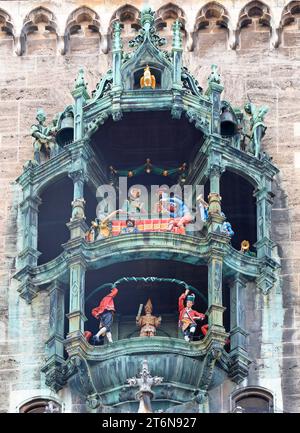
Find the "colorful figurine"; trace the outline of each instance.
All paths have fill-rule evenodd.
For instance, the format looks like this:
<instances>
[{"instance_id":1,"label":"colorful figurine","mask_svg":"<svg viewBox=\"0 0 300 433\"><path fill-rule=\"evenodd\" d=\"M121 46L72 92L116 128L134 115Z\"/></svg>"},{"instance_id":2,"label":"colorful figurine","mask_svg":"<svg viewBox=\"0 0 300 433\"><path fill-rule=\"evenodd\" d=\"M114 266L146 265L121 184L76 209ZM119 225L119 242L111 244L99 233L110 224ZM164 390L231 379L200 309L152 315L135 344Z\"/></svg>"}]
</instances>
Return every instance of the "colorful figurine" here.
<instances>
[{"instance_id":1,"label":"colorful figurine","mask_svg":"<svg viewBox=\"0 0 300 433\"><path fill-rule=\"evenodd\" d=\"M109 343L113 342L112 337L111 331L111 327L113 322L113 316L115 312L114 300L112 299L118 294L118 290L115 286L109 294L102 299L98 307L94 308L91 313L96 319L100 319L99 328L99 332L92 337L92 343L100 343L100 337L106 336Z\"/></svg>"},{"instance_id":2,"label":"colorful figurine","mask_svg":"<svg viewBox=\"0 0 300 433\"><path fill-rule=\"evenodd\" d=\"M117 213L119 213L124 212L121 210L117 210L112 212L107 216L101 220L99 218L95 218L95 220L91 222L91 226L85 236L86 241L89 242L93 242L96 240L100 240L105 239L111 236L112 234L110 219L114 217Z\"/></svg>"},{"instance_id":3,"label":"colorful figurine","mask_svg":"<svg viewBox=\"0 0 300 433\"><path fill-rule=\"evenodd\" d=\"M157 317L152 315L153 308L152 303L150 299L149 298L144 308L146 314L142 316L140 316L140 312L137 316L136 319L137 326L141 327L140 332L140 336L143 337L151 337L155 336L156 332L156 328L161 325L161 317Z\"/></svg>"},{"instance_id":4,"label":"colorful figurine","mask_svg":"<svg viewBox=\"0 0 300 433\"><path fill-rule=\"evenodd\" d=\"M136 234L140 232L136 226L135 225L135 221L131 219L127 219L129 220L126 220L126 227L122 228L121 233L132 234L132 233Z\"/></svg>"},{"instance_id":5,"label":"colorful figurine","mask_svg":"<svg viewBox=\"0 0 300 433\"><path fill-rule=\"evenodd\" d=\"M225 220L222 225L221 231L231 237L234 235L234 231L232 229L231 225L227 220L226 222L226 217L224 213L224 212L221 211L221 217L222 215L225 219Z\"/></svg>"},{"instance_id":6,"label":"colorful figurine","mask_svg":"<svg viewBox=\"0 0 300 433\"><path fill-rule=\"evenodd\" d=\"M128 198L123 204L122 208L123 212L126 212L129 219L140 219L142 216L142 214L146 214L146 212L144 208L144 204L141 200L141 189L133 187L129 190Z\"/></svg>"},{"instance_id":7,"label":"colorful figurine","mask_svg":"<svg viewBox=\"0 0 300 433\"><path fill-rule=\"evenodd\" d=\"M205 222L208 220L208 212L209 206L207 202L203 199L203 195L201 193L196 199L196 200L198 203L200 214L201 219L204 223Z\"/></svg>"},{"instance_id":8,"label":"colorful figurine","mask_svg":"<svg viewBox=\"0 0 300 433\"><path fill-rule=\"evenodd\" d=\"M179 313L179 327L181 328L184 335L184 339L189 342L193 337L196 330L196 320L204 320L205 314L197 312L197 311L192 309L193 303L194 305L195 295L193 294L189 295L189 288L179 297L178 303ZM186 299L186 306L184 306L184 302Z\"/></svg>"},{"instance_id":9,"label":"colorful figurine","mask_svg":"<svg viewBox=\"0 0 300 433\"><path fill-rule=\"evenodd\" d=\"M251 116L250 120L251 134L251 140L253 148L252 151L257 158L260 156L261 142L267 128L264 123L264 116L268 113L269 109L266 105L258 108L251 102L247 102L244 107L245 112Z\"/></svg>"}]
</instances>

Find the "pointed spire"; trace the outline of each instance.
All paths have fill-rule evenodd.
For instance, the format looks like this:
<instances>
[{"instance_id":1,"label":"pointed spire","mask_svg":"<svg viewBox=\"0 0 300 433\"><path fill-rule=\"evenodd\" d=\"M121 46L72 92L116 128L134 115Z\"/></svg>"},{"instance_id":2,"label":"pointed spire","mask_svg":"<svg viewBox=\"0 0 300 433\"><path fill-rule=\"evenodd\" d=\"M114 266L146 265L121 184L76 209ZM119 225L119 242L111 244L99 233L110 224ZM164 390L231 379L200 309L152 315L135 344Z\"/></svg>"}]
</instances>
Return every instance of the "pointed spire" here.
<instances>
[{"instance_id":1,"label":"pointed spire","mask_svg":"<svg viewBox=\"0 0 300 433\"><path fill-rule=\"evenodd\" d=\"M121 51L123 46L122 44L121 33L122 30L121 25L119 21L117 21L114 23L113 30L113 51Z\"/></svg>"},{"instance_id":2,"label":"pointed spire","mask_svg":"<svg viewBox=\"0 0 300 433\"><path fill-rule=\"evenodd\" d=\"M154 23L154 11L149 7L144 7L141 12L141 24L145 32L149 32L152 27L153 27Z\"/></svg>"},{"instance_id":3,"label":"pointed spire","mask_svg":"<svg viewBox=\"0 0 300 433\"><path fill-rule=\"evenodd\" d=\"M75 81L75 89L81 88L81 87L86 89L86 85L84 77L84 71L83 67L80 67L77 77Z\"/></svg>"},{"instance_id":4,"label":"pointed spire","mask_svg":"<svg viewBox=\"0 0 300 433\"><path fill-rule=\"evenodd\" d=\"M173 49L178 49L176 50L182 49L182 32L181 34L182 23L177 19L173 24L172 28L173 30L173 46L172 44Z\"/></svg>"},{"instance_id":5,"label":"pointed spire","mask_svg":"<svg viewBox=\"0 0 300 433\"><path fill-rule=\"evenodd\" d=\"M221 82L220 76L217 70L217 65L213 64L211 66L211 73L209 77L208 76L208 81L209 83L213 83L220 84Z\"/></svg>"}]
</instances>

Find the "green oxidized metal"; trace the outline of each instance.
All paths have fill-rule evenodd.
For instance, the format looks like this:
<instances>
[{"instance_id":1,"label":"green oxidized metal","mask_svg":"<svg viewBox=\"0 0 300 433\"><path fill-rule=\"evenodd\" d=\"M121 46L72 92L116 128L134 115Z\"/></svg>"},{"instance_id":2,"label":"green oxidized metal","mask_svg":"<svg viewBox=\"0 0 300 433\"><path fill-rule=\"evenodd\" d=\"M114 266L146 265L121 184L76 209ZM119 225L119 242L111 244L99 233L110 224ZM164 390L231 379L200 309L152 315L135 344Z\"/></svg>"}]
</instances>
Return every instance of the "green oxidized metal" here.
<instances>
[{"instance_id":1,"label":"green oxidized metal","mask_svg":"<svg viewBox=\"0 0 300 433\"><path fill-rule=\"evenodd\" d=\"M141 30L131 44L136 50L129 54L123 52L119 22L114 25L112 69L102 78L92 96L88 94L83 69L80 69L72 94L75 102L56 117L56 131L60 130L63 122L73 120L74 135L72 141L62 146L57 154L42 164L29 160L18 180L23 192L23 199L20 205L24 227L23 248L18 258L16 279L18 279L20 296L29 303L33 302L41 287L48 287L50 298L50 337L47 343L47 361L42 370L45 374L47 385L56 391L66 386L85 397L90 410L121 411L123 406L135 410L134 391L125 385L128 378L136 375L146 355L151 374L164 377L164 381L155 388L154 408L166 410L172 406L195 402L195 411L207 411L207 391L223 382L228 375L238 383L247 375L249 363L245 342L247 334L239 311L248 281L254 281L266 295L275 283L279 265L272 255L273 242L270 237L270 211L272 204L271 186L274 175L278 172L266 154L255 155L238 147L239 137L228 138L221 135L220 118L223 108L234 115L238 125L241 114L227 102L220 101L223 87L215 64L208 80L208 88L204 93L195 79L182 64L182 43L180 23L176 22L173 27L173 46L171 54L160 49L164 41L155 33L154 14L149 8L141 14ZM168 111L173 119L187 118L203 135L203 142L195 156L187 178L188 184L199 184L209 178L210 184L210 213L206 235L202 237L169 233L147 233L109 238L90 244L83 239L87 229L84 211L84 184L88 183L94 190L100 185L108 182L103 163L90 145L94 133L110 119L122 122L123 113L141 111ZM103 347L92 347L83 336L85 317L85 274L87 270L100 269L112 264L138 259L137 258L170 260L208 266L208 301L209 331L203 340L189 344L177 337L131 338L117 341ZM223 220L218 211L220 207L219 188L220 176L226 169L239 173L255 186L257 205L257 257L243 255L231 246L229 237L220 231ZM46 187L66 174L74 181L74 195L69 223L70 238L60 255L48 263L38 266L37 233L39 196ZM223 326L222 281L230 277L231 317L231 349L229 354L223 349L227 335ZM134 88L135 73L147 65L156 70L160 77L160 87L154 90ZM69 316L69 334L65 335L63 323L64 312L64 296L68 290L70 295ZM64 358L64 347L69 355Z\"/></svg>"}]
</instances>

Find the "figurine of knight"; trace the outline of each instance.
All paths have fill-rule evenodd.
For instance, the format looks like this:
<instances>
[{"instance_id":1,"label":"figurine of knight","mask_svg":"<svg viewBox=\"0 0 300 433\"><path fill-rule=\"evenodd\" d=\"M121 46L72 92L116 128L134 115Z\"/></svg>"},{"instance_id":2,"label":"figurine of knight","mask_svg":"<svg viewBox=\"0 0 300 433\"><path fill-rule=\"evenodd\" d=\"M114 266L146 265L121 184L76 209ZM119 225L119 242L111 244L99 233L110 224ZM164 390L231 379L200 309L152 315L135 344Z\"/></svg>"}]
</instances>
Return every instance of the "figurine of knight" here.
<instances>
[{"instance_id":1,"label":"figurine of knight","mask_svg":"<svg viewBox=\"0 0 300 433\"><path fill-rule=\"evenodd\" d=\"M153 308L151 300L149 298L144 308L145 312L145 315L141 316L139 314L136 318L137 327L138 326L141 328L140 331L140 336L143 337L151 337L155 336L157 327L159 327L161 323L161 316L157 317L152 315Z\"/></svg>"},{"instance_id":2,"label":"figurine of knight","mask_svg":"<svg viewBox=\"0 0 300 433\"><path fill-rule=\"evenodd\" d=\"M179 313L179 325L184 335L184 339L188 342L193 339L194 334L196 330L197 325L196 320L204 320L205 314L197 312L198 311L191 309L194 303L195 297L194 293L189 295L189 288L179 297L178 303ZM184 303L186 299L186 307Z\"/></svg>"},{"instance_id":3,"label":"figurine of knight","mask_svg":"<svg viewBox=\"0 0 300 433\"><path fill-rule=\"evenodd\" d=\"M34 158L37 163L41 163L40 153L43 152L48 158L52 158L56 154L57 146L54 139L54 130L55 124L49 127L45 126L46 117L43 109L39 108L37 111L36 119L39 123L31 126L31 134L34 139L33 141L34 153Z\"/></svg>"},{"instance_id":4,"label":"figurine of knight","mask_svg":"<svg viewBox=\"0 0 300 433\"><path fill-rule=\"evenodd\" d=\"M267 128L264 123L264 118L269 110L268 106L264 106L257 108L252 102L247 102L244 107L245 112L251 116L250 120L251 134L251 140L253 148L252 150L255 156L255 157L259 158L260 154L261 146L261 141L264 135Z\"/></svg>"}]
</instances>

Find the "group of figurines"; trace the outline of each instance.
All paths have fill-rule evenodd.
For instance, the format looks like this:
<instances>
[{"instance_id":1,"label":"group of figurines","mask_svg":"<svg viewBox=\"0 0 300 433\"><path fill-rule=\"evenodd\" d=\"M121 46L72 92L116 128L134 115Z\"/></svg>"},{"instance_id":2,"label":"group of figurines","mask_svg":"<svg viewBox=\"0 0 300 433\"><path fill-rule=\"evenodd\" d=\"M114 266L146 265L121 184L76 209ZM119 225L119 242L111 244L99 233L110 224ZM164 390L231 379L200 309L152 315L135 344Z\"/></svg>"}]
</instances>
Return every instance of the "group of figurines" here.
<instances>
[{"instance_id":1,"label":"group of figurines","mask_svg":"<svg viewBox=\"0 0 300 433\"><path fill-rule=\"evenodd\" d=\"M129 191L128 197L124 202L121 208L105 216L100 212L99 216L93 221L86 235L86 241L92 242L113 236L112 223L113 219L118 215L120 220L124 220L125 224L116 234L140 233L137 222L144 219L149 221L148 214L145 209L145 204L142 200L142 196L141 189L137 187L131 187ZM195 220L188 207L181 198L175 195L169 196L164 188L157 190L157 200L151 214L152 219L160 218L168 221L166 226L163 230L160 226L157 231L167 231L180 234L185 234L187 226ZM200 218L204 226L207 222L209 217L209 204L204 200L202 195L197 196L197 206ZM221 210L221 215L224 219L221 231L231 237L234 235L231 225L226 219L225 215ZM150 231L155 231L152 225ZM143 228L143 232L147 231L147 228Z\"/></svg>"},{"instance_id":2,"label":"group of figurines","mask_svg":"<svg viewBox=\"0 0 300 433\"><path fill-rule=\"evenodd\" d=\"M104 297L96 308L93 308L91 313L93 317L99 320L99 331L94 335L89 331L85 331L84 335L88 342L94 345L104 344L105 336L109 343L113 343L111 330L115 311L114 299L118 293L118 289L114 286L110 293ZM188 342L193 341L197 326L198 321L204 321L206 315L193 309L193 307L195 300L195 295L187 288L184 293L181 294L178 300L178 304L179 320L178 325L181 330L184 340ZM149 298L144 308L145 314L141 316L142 304L141 305L135 322L140 329L140 337L155 337L157 328L160 326L163 318L152 315L153 308L151 300ZM204 337L208 333L208 325L205 324L201 326L201 332Z\"/></svg>"}]
</instances>

